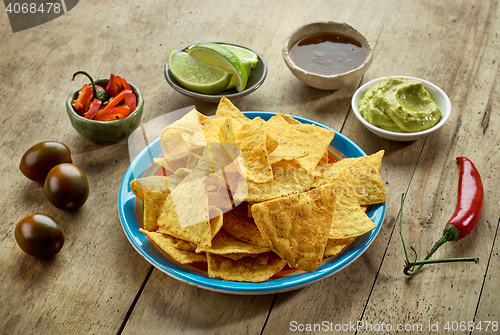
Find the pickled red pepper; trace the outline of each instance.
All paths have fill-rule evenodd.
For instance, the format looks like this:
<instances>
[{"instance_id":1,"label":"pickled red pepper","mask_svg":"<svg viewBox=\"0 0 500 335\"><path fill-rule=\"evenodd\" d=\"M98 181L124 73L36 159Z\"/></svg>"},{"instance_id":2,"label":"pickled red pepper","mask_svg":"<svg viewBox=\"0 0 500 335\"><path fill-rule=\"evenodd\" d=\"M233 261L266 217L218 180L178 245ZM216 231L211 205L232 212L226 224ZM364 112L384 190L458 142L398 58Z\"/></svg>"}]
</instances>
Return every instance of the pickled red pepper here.
<instances>
[{"instance_id":1,"label":"pickled red pepper","mask_svg":"<svg viewBox=\"0 0 500 335\"><path fill-rule=\"evenodd\" d=\"M464 157L456 157L460 167L460 171L456 209L453 215L449 220L444 228L443 235L436 243L427 255L423 261L410 261L408 255L406 245L401 231L402 223L402 213L404 193L401 200L400 223L400 232L406 259L404 270L405 275L413 275L420 271L425 264L464 261L471 261L478 262L478 258L474 257L460 258L451 258L432 260L429 259L437 249L447 242L454 241L463 238L469 234L478 222L482 210L484 195L484 191L482 182L479 173L473 163L468 159ZM412 250L416 253L412 246Z\"/></svg>"},{"instance_id":2,"label":"pickled red pepper","mask_svg":"<svg viewBox=\"0 0 500 335\"><path fill-rule=\"evenodd\" d=\"M124 78L111 74L105 89L97 85L89 74L84 71L79 71L73 74L73 80L77 74L83 74L89 78L92 86L85 84L79 94L77 99L73 103L73 107L77 113L85 118L98 121L111 121L121 119L127 117L130 113L134 111L137 105L137 98L132 88Z\"/></svg>"}]
</instances>

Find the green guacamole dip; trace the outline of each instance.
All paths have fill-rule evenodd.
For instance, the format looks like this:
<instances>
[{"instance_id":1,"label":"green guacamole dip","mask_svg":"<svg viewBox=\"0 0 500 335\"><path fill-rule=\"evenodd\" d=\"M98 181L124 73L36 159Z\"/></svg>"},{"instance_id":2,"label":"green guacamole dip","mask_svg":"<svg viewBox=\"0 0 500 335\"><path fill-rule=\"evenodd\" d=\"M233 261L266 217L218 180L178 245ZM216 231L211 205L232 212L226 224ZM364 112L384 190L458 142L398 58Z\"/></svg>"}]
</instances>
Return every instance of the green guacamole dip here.
<instances>
[{"instance_id":1,"label":"green guacamole dip","mask_svg":"<svg viewBox=\"0 0 500 335\"><path fill-rule=\"evenodd\" d=\"M419 80L403 78L392 78L388 77L379 83L369 88L365 93L358 106L360 115L367 121L375 126L389 131L406 133L409 132L419 132L430 128L437 124L441 117L441 111L430 94Z\"/></svg>"}]
</instances>

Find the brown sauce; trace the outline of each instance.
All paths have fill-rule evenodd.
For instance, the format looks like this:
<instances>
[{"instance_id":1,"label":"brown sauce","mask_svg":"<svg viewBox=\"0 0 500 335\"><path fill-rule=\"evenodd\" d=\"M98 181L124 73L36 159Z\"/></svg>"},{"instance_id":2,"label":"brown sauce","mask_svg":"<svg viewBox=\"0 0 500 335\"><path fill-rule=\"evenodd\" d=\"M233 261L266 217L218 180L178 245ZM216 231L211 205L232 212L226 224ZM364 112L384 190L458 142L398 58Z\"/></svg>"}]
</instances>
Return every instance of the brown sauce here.
<instances>
[{"instance_id":1,"label":"brown sauce","mask_svg":"<svg viewBox=\"0 0 500 335\"><path fill-rule=\"evenodd\" d=\"M334 34L319 34L309 36L302 39L295 43L290 50L290 58L297 66L309 72L324 75L334 75L347 72L355 69L361 66L367 58L368 52L361 42L346 36Z\"/></svg>"}]
</instances>

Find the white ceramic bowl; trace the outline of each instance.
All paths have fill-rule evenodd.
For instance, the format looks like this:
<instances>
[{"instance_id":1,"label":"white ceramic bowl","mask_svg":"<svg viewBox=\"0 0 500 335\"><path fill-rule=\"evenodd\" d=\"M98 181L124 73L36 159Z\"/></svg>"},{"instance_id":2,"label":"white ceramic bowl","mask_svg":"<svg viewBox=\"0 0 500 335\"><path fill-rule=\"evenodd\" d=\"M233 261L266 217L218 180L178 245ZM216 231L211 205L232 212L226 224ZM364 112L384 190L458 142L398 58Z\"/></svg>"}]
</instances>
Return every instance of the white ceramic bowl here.
<instances>
[{"instance_id":1,"label":"white ceramic bowl","mask_svg":"<svg viewBox=\"0 0 500 335\"><path fill-rule=\"evenodd\" d=\"M433 127L420 132L406 133L401 133L389 131L379 128L371 124L361 116L358 109L359 103L365 93L369 88L387 78L387 77L379 78L366 83L359 88L358 89L353 96L351 102L352 110L359 121L371 132L383 138L395 141L413 141L426 136L442 127L448 119L451 113L451 104L449 98L443 90L431 83L422 79L406 76L388 76L392 78L400 78L415 79L421 81L425 89L429 92L436 103L441 110L442 114L440 121Z\"/></svg>"},{"instance_id":2,"label":"white ceramic bowl","mask_svg":"<svg viewBox=\"0 0 500 335\"><path fill-rule=\"evenodd\" d=\"M372 62L372 58L373 51L367 39L360 33L346 23L328 22L317 22L302 26L293 32L286 40L282 52L284 60L290 70L299 80L312 87L325 90L334 90L353 83L364 75ZM303 38L308 36L323 33L335 33L352 38L360 42L368 50L368 56L364 63L356 69L337 75L322 75L309 72L299 67L291 60L289 52L293 45Z\"/></svg>"}]
</instances>

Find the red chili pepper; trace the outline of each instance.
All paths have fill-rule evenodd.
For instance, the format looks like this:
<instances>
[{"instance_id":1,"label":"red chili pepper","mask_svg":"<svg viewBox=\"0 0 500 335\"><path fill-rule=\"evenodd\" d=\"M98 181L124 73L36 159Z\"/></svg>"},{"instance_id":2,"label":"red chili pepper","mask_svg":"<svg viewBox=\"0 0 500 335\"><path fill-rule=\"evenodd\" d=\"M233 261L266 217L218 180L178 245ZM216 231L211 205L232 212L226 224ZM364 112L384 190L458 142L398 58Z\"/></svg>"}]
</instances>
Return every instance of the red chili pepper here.
<instances>
[{"instance_id":1,"label":"red chili pepper","mask_svg":"<svg viewBox=\"0 0 500 335\"><path fill-rule=\"evenodd\" d=\"M453 231L450 241L460 239L468 235L477 223L482 210L484 195L483 185L479 174L473 163L468 159L464 157L457 157L460 167L459 185L458 192L458 197L456 209L451 219L448 221L446 229Z\"/></svg>"},{"instance_id":2,"label":"red chili pepper","mask_svg":"<svg viewBox=\"0 0 500 335\"><path fill-rule=\"evenodd\" d=\"M84 115L85 118L89 119L93 119L97 113L102 104L102 101L98 99L94 99L89 109Z\"/></svg>"},{"instance_id":3,"label":"red chili pepper","mask_svg":"<svg viewBox=\"0 0 500 335\"><path fill-rule=\"evenodd\" d=\"M127 106L123 106L119 105L121 106L115 107L105 112L100 112L94 119L94 120L101 121L112 121L116 120L121 119L129 115L131 111Z\"/></svg>"},{"instance_id":4,"label":"red chili pepper","mask_svg":"<svg viewBox=\"0 0 500 335\"><path fill-rule=\"evenodd\" d=\"M473 163L468 159L464 157L457 157L460 168L457 203L455 211L453 215L446 224L442 236L427 255L423 261L418 261L410 262L401 230L402 222L402 212L403 196L402 199L400 218L400 232L406 257L406 262L404 272L407 275L412 275L418 272L425 264L436 263L462 261L472 261L477 262L478 258L473 257L463 258L453 258L433 260L428 260L437 249L447 242L454 241L465 237L470 233L477 223L482 210L484 195L483 185L479 174Z\"/></svg>"},{"instance_id":5,"label":"red chili pepper","mask_svg":"<svg viewBox=\"0 0 500 335\"><path fill-rule=\"evenodd\" d=\"M92 87L86 84L84 84L78 95L77 99L72 104L76 111L80 116L83 116L85 112L86 113L88 108L89 108L90 103L93 96L93 92Z\"/></svg>"},{"instance_id":6,"label":"red chili pepper","mask_svg":"<svg viewBox=\"0 0 500 335\"><path fill-rule=\"evenodd\" d=\"M117 88L115 77L113 73L112 75L111 73L110 78L105 89L109 97L111 97L115 96L118 92L118 86Z\"/></svg>"}]
</instances>

